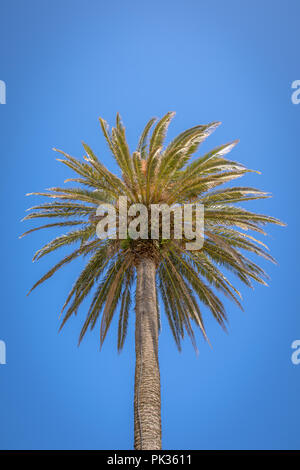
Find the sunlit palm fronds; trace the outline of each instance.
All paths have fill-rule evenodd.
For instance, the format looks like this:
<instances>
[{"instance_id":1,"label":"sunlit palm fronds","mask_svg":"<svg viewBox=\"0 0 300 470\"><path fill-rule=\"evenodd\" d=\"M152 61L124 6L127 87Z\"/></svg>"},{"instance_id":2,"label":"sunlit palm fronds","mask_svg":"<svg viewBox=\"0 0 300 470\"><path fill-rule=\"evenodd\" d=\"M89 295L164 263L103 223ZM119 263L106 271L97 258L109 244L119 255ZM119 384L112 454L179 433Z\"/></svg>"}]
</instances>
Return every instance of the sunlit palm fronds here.
<instances>
[{"instance_id":1,"label":"sunlit palm fronds","mask_svg":"<svg viewBox=\"0 0 300 470\"><path fill-rule=\"evenodd\" d=\"M62 327L77 310L90 293L92 298L80 335L80 342L88 329L93 329L99 320L100 326L100 342L103 343L115 312L119 310L118 337L118 349L122 348L125 340L135 280L135 267L139 257L148 256L154 258L157 266L157 286L174 339L179 349L185 333L189 335L195 346L193 323L199 326L206 340L204 317L207 308L222 328L226 328L227 316L219 294L224 295L241 307L241 294L228 277L227 270L250 288L253 281L266 285L267 276L263 269L247 256L254 254L274 262L265 245L259 240L245 232L249 230L264 234L264 228L267 223L285 225L276 218L250 211L235 204L270 197L269 193L250 187L219 187L252 171L240 164L225 157L235 147L237 140L218 147L203 156L192 159L202 142L219 126L219 122L196 126L181 133L168 145L164 146L167 129L175 113L169 112L155 124L155 117L148 122L139 140L136 151L130 152L125 133L125 129L118 113L115 126L110 131L106 122L100 118L100 124L109 149L120 169L119 177L110 172L84 142L84 162L60 150L54 149L61 157L57 159L77 175L65 181L81 185L71 188L52 187L45 192L30 193L56 200L34 206L23 220L40 219L51 219L48 223L27 231L23 235L45 228L60 227L73 227L70 231L51 240L36 252L33 259L37 260L52 252L69 245L77 245L76 249L66 256L51 269L33 286L32 290L49 278L62 267L80 256L87 257L87 263L75 282L63 307ZM148 240L116 239L101 240L96 236L97 208L102 202L114 204L118 214L118 200L119 196L127 196L129 204L142 202L149 208L151 204L180 204L197 202L205 206L204 245L199 251L189 251L185 249L184 240L169 239Z\"/></svg>"}]
</instances>

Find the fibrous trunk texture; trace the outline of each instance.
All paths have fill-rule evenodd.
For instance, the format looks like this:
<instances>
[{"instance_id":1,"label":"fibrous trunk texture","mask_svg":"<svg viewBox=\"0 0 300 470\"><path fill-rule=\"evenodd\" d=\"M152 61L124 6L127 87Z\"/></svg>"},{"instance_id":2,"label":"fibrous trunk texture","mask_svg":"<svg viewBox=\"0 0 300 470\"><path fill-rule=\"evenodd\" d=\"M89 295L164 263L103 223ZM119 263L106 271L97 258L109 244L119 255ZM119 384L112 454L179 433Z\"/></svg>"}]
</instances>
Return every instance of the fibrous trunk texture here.
<instances>
[{"instance_id":1,"label":"fibrous trunk texture","mask_svg":"<svg viewBox=\"0 0 300 470\"><path fill-rule=\"evenodd\" d=\"M161 449L161 408L160 377L158 357L158 319L156 303L156 287L155 278L156 268L154 260L149 258L145 258L140 260L136 267L137 273L136 300L136 319L135 342L136 357L135 380L134 409L134 446L136 450L157 450Z\"/></svg>"}]
</instances>

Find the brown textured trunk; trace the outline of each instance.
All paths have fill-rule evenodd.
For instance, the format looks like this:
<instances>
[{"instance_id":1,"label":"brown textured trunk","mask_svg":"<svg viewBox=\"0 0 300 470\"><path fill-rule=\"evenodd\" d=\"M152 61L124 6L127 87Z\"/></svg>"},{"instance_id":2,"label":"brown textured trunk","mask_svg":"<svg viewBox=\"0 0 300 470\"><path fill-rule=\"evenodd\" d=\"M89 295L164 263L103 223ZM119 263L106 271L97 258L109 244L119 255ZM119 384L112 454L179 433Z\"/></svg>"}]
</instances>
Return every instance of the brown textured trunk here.
<instances>
[{"instance_id":1,"label":"brown textured trunk","mask_svg":"<svg viewBox=\"0 0 300 470\"><path fill-rule=\"evenodd\" d=\"M156 304L156 288L155 277L156 267L154 261L149 258L143 258L136 267L137 273L136 300L136 319L135 342L136 357L134 403L134 446L136 450L157 450L161 449L161 410L160 377L158 357L158 318Z\"/></svg>"}]
</instances>

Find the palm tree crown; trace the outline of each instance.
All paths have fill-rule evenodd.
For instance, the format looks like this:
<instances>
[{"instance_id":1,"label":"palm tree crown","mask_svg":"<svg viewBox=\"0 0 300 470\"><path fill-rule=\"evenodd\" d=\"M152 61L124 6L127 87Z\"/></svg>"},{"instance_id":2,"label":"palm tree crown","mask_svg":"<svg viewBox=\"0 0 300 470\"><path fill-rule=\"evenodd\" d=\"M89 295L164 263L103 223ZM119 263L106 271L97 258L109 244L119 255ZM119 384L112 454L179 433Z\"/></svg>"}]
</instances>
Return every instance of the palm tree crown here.
<instances>
[{"instance_id":1,"label":"palm tree crown","mask_svg":"<svg viewBox=\"0 0 300 470\"><path fill-rule=\"evenodd\" d=\"M89 328L93 329L100 318L100 343L103 343L115 312L119 310L118 337L118 349L122 348L126 336L129 312L136 279L136 267L140 259L150 258L156 262L156 311L159 316L158 298L160 294L171 330L178 348L186 331L195 345L192 321L198 325L206 339L203 315L198 300L207 307L220 325L225 328L227 318L222 302L216 292L224 294L241 307L239 290L223 274L223 267L233 273L249 287L253 280L265 285L267 276L263 269L244 255L246 251L274 261L262 242L243 232L250 230L264 234L263 226L269 223L283 225L279 220L238 207L236 203L269 197L269 193L250 187L234 187L216 188L251 171L241 164L227 159L225 155L236 145L237 140L221 146L190 162L201 143L219 126L219 122L196 126L181 133L167 147L163 147L167 129L175 113L169 112L155 125L156 119L151 119L147 124L139 140L137 148L131 155L125 136L125 130L118 114L115 125L110 133L106 122L100 118L101 127L110 150L120 168L120 175L116 176L103 165L87 144L83 143L85 154L83 162L60 150L54 149L62 156L58 160L75 172L77 177L66 180L79 185L71 188L53 187L43 193L30 193L56 200L34 206L24 220L40 218L49 218L56 221L27 231L24 235L42 228L59 227L78 227L52 240L36 252L33 259L37 260L63 246L80 243L76 250L66 256L34 284L32 290L49 278L61 267L82 255L88 259L84 269L79 275L63 306L64 316L60 327L76 312L87 295L93 291L93 296L80 335L80 342ZM111 239L101 240L96 236L97 208L103 202L115 204L117 213L119 196L126 196L129 203L144 203L148 208L152 204L164 203L168 204L201 203L205 208L204 231L204 245L200 250L189 251L184 248L184 240L160 238L156 240Z\"/></svg>"}]
</instances>

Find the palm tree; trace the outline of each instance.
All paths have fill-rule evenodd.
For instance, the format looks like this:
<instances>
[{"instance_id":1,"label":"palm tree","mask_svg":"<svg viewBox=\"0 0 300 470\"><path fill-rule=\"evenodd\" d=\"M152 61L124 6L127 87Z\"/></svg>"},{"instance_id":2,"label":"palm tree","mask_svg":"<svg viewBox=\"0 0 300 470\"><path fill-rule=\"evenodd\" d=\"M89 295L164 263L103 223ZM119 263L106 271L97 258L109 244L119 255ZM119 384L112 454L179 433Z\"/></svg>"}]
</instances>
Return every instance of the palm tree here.
<instances>
[{"instance_id":1,"label":"palm tree","mask_svg":"<svg viewBox=\"0 0 300 470\"><path fill-rule=\"evenodd\" d=\"M266 272L242 253L250 252L274 262L263 243L243 231L251 230L265 235L263 226L269 223L285 225L275 218L251 212L241 207L236 207L235 203L270 197L269 193L250 187L234 187L216 188L251 171L242 165L223 157L237 144L237 140L216 148L203 156L190 161L201 143L219 126L219 122L196 126L181 133L163 150L163 146L167 129L175 113L169 112L155 124L154 118L148 122L139 140L137 148L131 155L125 136L125 130L118 114L115 127L110 132L107 123L100 118L101 127L109 148L120 169L119 177L110 172L99 160L88 145L83 143L85 154L83 162L55 148L61 156L58 160L75 172L77 177L66 180L80 185L72 188L53 187L43 193L30 193L56 200L31 207L32 212L24 219L49 218L56 221L27 231L22 236L42 228L79 226L50 241L35 253L33 260L37 260L58 249L79 242L77 249L65 257L36 282L30 292L50 277L63 266L82 255L88 259L84 269L79 275L63 306L64 316L61 323L61 328L72 315L76 314L83 300L93 291L93 296L79 338L79 344L88 329L93 329L100 319L100 345L104 341L114 314L118 310L119 314L117 346L121 351L125 340L133 289L135 285L135 350L136 354L134 400L134 449L161 449L161 406L158 340L160 326L159 295L177 347L181 349L181 341L186 331L196 348L192 321L198 325L205 339L206 335L202 310L198 301L208 308L221 327L226 329L227 318L222 302L214 291L218 291L231 299L240 307L241 294L223 274L224 267L250 287L253 280L266 286ZM143 203L149 209L151 204L181 205L185 203L202 203L205 208L205 234L203 247L197 251L185 250L185 239L178 240L171 236L167 239L121 239L99 239L95 233L99 218L96 214L97 207L103 203L114 204L119 215L119 196L127 196L128 204Z\"/></svg>"}]
</instances>

